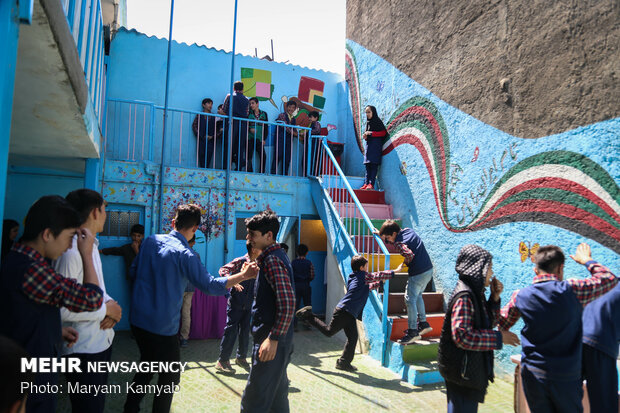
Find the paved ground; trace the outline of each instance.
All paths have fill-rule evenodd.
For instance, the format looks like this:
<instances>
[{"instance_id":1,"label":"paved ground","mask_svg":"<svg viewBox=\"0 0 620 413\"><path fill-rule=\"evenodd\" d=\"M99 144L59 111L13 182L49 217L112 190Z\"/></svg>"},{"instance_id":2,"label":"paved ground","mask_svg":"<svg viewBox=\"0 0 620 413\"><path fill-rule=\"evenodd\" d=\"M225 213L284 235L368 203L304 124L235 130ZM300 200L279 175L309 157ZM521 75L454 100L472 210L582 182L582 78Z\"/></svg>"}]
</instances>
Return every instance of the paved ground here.
<instances>
[{"instance_id":1,"label":"paved ground","mask_svg":"<svg viewBox=\"0 0 620 413\"><path fill-rule=\"evenodd\" d=\"M445 389L443 385L436 385L417 387L403 382L393 373L368 356L357 354L353 363L360 369L355 373L347 373L335 369L334 365L342 349L342 343L336 339L329 339L314 331L301 331L295 335L295 350L288 372L291 382L289 397L292 412L362 412L366 411L427 412L446 412ZM247 377L247 372L233 365L237 370L233 376L225 376L215 372L214 368L219 349L219 340L190 341L189 347L182 350L182 359L189 362L188 369L182 375L180 392L174 396L172 411L177 413L202 412L238 412L241 398ZM490 386L486 403L480 406L479 412L513 412L513 385L500 379ZM113 360L138 360L139 356L137 346L128 333L122 332L115 337ZM126 394L108 396L106 403L106 412L121 413ZM131 379L132 375L116 373L110 376L109 383L122 384ZM69 402L66 396L61 396L58 412L70 412ZM142 404L144 412L150 412L152 398L146 397Z\"/></svg>"}]
</instances>

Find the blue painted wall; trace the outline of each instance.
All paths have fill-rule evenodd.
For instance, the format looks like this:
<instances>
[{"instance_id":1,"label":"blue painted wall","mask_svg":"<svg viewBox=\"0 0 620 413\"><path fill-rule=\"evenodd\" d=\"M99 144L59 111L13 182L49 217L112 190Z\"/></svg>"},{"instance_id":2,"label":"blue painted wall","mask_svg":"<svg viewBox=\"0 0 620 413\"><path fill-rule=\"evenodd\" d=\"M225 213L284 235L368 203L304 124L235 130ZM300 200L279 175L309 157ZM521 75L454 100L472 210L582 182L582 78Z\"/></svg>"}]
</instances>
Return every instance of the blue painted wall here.
<instances>
[{"instance_id":1,"label":"blue painted wall","mask_svg":"<svg viewBox=\"0 0 620 413\"><path fill-rule=\"evenodd\" d=\"M503 303L507 302L512 292L531 283L534 265L526 252L534 245L556 244L572 254L579 243L588 242L592 247L593 257L616 271L620 265L620 192L618 185L620 178L620 119L613 119L540 139L524 139L510 135L492 127L445 103L386 61L352 41L347 41L347 77L350 82L353 113L361 113L366 105L373 104L391 133L391 141L386 143L379 178L388 202L394 205L395 216L417 231L424 241L434 263L436 284L448 298L458 279L453 268L461 246L470 243L481 245L493 254L495 275L504 283ZM363 175L362 156L355 133L347 138L346 164L348 175ZM568 258L565 273L569 277L587 277L589 272ZM499 352L500 365L507 370L512 368L508 355L519 353L519 349L509 347ZM506 200L498 207L494 202L503 196ZM365 118L357 126L364 130ZM525 254L519 253L523 241ZM359 89L359 100L354 94Z\"/></svg>"}]
</instances>

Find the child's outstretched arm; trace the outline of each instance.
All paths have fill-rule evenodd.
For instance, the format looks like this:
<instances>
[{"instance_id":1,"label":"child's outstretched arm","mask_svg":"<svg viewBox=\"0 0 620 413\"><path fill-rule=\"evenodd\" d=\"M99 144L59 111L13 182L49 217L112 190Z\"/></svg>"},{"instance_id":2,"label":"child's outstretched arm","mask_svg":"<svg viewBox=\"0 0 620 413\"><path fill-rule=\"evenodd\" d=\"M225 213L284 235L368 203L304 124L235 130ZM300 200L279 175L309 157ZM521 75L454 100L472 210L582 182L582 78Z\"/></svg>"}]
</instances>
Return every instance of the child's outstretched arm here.
<instances>
[{"instance_id":1,"label":"child's outstretched arm","mask_svg":"<svg viewBox=\"0 0 620 413\"><path fill-rule=\"evenodd\" d=\"M365 280L365 284L367 284L371 290L378 288L382 281L387 280L393 278L395 273L392 269L388 271L382 271L371 273L366 273Z\"/></svg>"},{"instance_id":2,"label":"child's outstretched arm","mask_svg":"<svg viewBox=\"0 0 620 413\"><path fill-rule=\"evenodd\" d=\"M593 277L585 279L568 279L567 281L571 286L582 306L586 305L590 302L614 288L618 282L617 277L606 267L600 264L592 259L590 245L583 243L578 246L575 254L569 256L575 261L580 264L585 265Z\"/></svg>"}]
</instances>

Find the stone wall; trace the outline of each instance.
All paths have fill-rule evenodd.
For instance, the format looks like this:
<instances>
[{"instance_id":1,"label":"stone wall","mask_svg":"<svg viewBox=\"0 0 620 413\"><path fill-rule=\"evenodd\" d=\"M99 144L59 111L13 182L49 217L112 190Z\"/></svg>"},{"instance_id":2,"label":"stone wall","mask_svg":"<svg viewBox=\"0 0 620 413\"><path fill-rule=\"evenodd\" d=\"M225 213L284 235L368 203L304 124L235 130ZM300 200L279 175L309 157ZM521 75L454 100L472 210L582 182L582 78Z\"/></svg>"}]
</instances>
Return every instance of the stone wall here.
<instances>
[{"instance_id":1,"label":"stone wall","mask_svg":"<svg viewBox=\"0 0 620 413\"><path fill-rule=\"evenodd\" d=\"M553 1L460 0L381 1L377 2L347 0L347 37L377 54L448 103L501 130L520 137L535 138L620 116L620 53L620 3L615 0Z\"/></svg>"}]
</instances>

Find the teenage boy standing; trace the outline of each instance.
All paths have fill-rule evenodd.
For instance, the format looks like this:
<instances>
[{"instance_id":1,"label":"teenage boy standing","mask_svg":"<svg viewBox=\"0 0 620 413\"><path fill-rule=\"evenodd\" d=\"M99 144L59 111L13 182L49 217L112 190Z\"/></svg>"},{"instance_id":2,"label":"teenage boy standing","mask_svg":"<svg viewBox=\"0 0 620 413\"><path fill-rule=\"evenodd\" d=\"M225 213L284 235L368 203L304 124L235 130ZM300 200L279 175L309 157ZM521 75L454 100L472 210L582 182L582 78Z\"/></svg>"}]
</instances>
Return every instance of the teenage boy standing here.
<instances>
[{"instance_id":1,"label":"teenage boy standing","mask_svg":"<svg viewBox=\"0 0 620 413\"><path fill-rule=\"evenodd\" d=\"M255 283L255 298L252 311L252 331L254 342L252 356L252 365L241 403L241 411L262 413L270 411L277 412L289 412L288 391L288 379L286 371L292 352L293 331L291 327L295 306L294 283L291 265L287 256L276 240L279 229L278 217L272 210L266 210L246 220L247 236L253 247L263 251L256 260L260 270Z\"/></svg>"}]
</instances>

